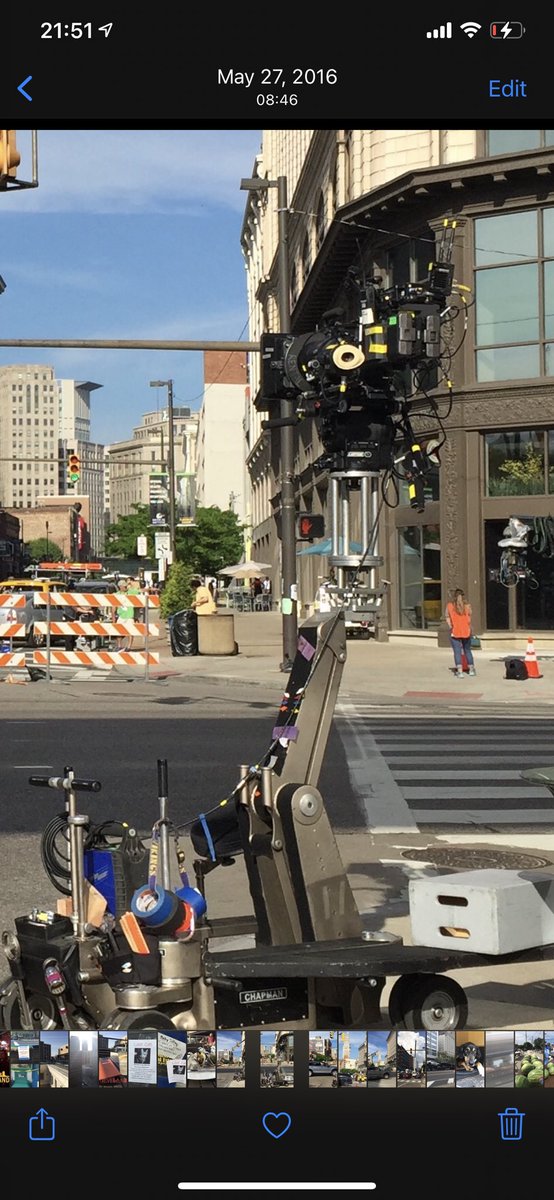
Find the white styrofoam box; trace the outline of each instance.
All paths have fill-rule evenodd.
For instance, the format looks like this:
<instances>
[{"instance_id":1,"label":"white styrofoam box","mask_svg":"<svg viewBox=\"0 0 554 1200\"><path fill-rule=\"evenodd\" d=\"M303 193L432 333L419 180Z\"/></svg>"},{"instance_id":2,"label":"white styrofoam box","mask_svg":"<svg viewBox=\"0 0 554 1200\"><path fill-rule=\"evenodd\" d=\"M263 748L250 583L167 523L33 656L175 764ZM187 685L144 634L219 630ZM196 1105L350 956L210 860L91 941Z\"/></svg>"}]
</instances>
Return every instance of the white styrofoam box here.
<instances>
[{"instance_id":1,"label":"white styrofoam box","mask_svg":"<svg viewBox=\"0 0 554 1200\"><path fill-rule=\"evenodd\" d=\"M409 880L409 905L412 942L416 945L464 950L493 955L500 955L554 943L554 874L539 870L516 870L486 869ZM467 931L464 936L446 933L447 928Z\"/></svg>"}]
</instances>

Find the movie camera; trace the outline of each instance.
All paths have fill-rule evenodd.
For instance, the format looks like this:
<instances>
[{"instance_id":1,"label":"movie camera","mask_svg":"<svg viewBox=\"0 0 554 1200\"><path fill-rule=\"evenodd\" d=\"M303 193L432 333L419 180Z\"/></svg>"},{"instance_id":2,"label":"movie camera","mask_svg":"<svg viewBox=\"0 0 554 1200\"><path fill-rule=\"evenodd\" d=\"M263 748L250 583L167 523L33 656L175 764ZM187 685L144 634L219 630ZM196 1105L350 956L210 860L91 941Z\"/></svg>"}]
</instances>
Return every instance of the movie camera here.
<instances>
[{"instance_id":1,"label":"movie camera","mask_svg":"<svg viewBox=\"0 0 554 1200\"><path fill-rule=\"evenodd\" d=\"M367 278L353 267L344 283L348 306L325 312L319 329L299 334L264 334L261 341L262 355L261 398L256 405L271 414L262 424L265 430L298 423L306 417L314 417L324 451L314 465L330 472L329 506L332 535L331 565L338 569L337 607L344 601L346 585L356 582L359 591L361 572L370 571L370 589L374 594L365 611L375 611L375 568L383 562L376 554L379 482L382 475L382 504L389 479L407 483L410 506L420 512L424 510L425 480L431 468L439 462L437 453L444 439L435 401L427 394L444 380L451 401L451 386L443 360L452 355L445 345L442 326L451 325L460 308L448 302L454 290L461 295L462 285L454 284L452 258L455 223L445 222L435 258L429 265L426 280L383 288L381 277ZM362 556L350 554L349 493L360 490L360 524L363 546ZM416 400L424 400L439 428L425 440L413 428L410 413ZM290 402L290 414L284 413L282 402ZM279 402L280 417L272 416Z\"/></svg>"}]
</instances>

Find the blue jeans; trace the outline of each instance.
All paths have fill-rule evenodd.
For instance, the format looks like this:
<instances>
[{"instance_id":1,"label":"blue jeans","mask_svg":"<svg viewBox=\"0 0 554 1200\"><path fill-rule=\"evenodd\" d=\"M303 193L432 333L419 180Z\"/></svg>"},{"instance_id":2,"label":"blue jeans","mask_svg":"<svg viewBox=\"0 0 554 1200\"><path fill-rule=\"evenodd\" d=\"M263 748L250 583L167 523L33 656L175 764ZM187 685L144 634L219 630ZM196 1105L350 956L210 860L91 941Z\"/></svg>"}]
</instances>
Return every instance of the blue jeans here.
<instances>
[{"instance_id":1,"label":"blue jeans","mask_svg":"<svg viewBox=\"0 0 554 1200\"><path fill-rule=\"evenodd\" d=\"M451 635L450 639L453 649L456 668L462 669L462 652L464 653L469 667L474 667L474 661L471 646L471 637L465 638L456 638Z\"/></svg>"}]
</instances>

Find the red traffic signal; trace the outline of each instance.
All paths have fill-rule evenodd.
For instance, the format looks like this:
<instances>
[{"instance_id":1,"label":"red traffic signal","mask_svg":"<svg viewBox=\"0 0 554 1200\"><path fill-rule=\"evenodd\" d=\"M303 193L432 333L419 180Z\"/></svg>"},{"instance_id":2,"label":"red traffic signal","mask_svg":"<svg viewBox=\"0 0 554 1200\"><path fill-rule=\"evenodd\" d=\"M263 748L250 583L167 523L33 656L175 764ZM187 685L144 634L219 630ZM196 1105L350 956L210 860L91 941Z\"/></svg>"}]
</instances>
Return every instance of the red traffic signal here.
<instances>
[{"instance_id":1,"label":"red traffic signal","mask_svg":"<svg viewBox=\"0 0 554 1200\"><path fill-rule=\"evenodd\" d=\"M321 537L325 534L324 517L321 515L316 515L308 513L299 513L297 517L297 527L296 532L297 536L297 540L312 541L317 537Z\"/></svg>"}]
</instances>

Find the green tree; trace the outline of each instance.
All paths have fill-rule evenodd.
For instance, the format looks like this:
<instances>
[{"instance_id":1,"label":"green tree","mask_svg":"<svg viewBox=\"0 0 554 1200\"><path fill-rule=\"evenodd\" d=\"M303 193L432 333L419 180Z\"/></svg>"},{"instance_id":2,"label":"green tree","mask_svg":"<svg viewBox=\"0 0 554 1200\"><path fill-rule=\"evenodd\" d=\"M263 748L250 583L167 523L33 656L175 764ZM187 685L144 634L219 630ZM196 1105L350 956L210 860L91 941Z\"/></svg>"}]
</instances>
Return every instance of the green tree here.
<instances>
[{"instance_id":1,"label":"green tree","mask_svg":"<svg viewBox=\"0 0 554 1200\"><path fill-rule=\"evenodd\" d=\"M178 562L171 565L168 578L160 597L160 612L165 619L174 613L190 607L193 596L193 589L191 583L193 572L190 566L183 562Z\"/></svg>"},{"instance_id":2,"label":"green tree","mask_svg":"<svg viewBox=\"0 0 554 1200\"><path fill-rule=\"evenodd\" d=\"M199 576L216 575L220 568L240 561L244 549L243 528L236 514L231 510L223 510L214 505L208 508L196 508L195 526L187 528L185 533L180 536L178 542L178 558L189 565Z\"/></svg>"},{"instance_id":3,"label":"green tree","mask_svg":"<svg viewBox=\"0 0 554 1200\"><path fill-rule=\"evenodd\" d=\"M106 533L107 544L106 549L109 555L120 556L126 558L136 558L137 552L137 536L145 535L148 539L148 557L152 558L154 554L154 541L151 529L149 529L150 513L148 505L135 503L131 507L136 511L119 517L118 521L108 526Z\"/></svg>"},{"instance_id":4,"label":"green tree","mask_svg":"<svg viewBox=\"0 0 554 1200\"><path fill-rule=\"evenodd\" d=\"M57 562L63 561L64 555L62 548L56 543L45 537L42 537L31 540L27 545L28 552L31 559L38 562L42 561Z\"/></svg>"}]
</instances>

